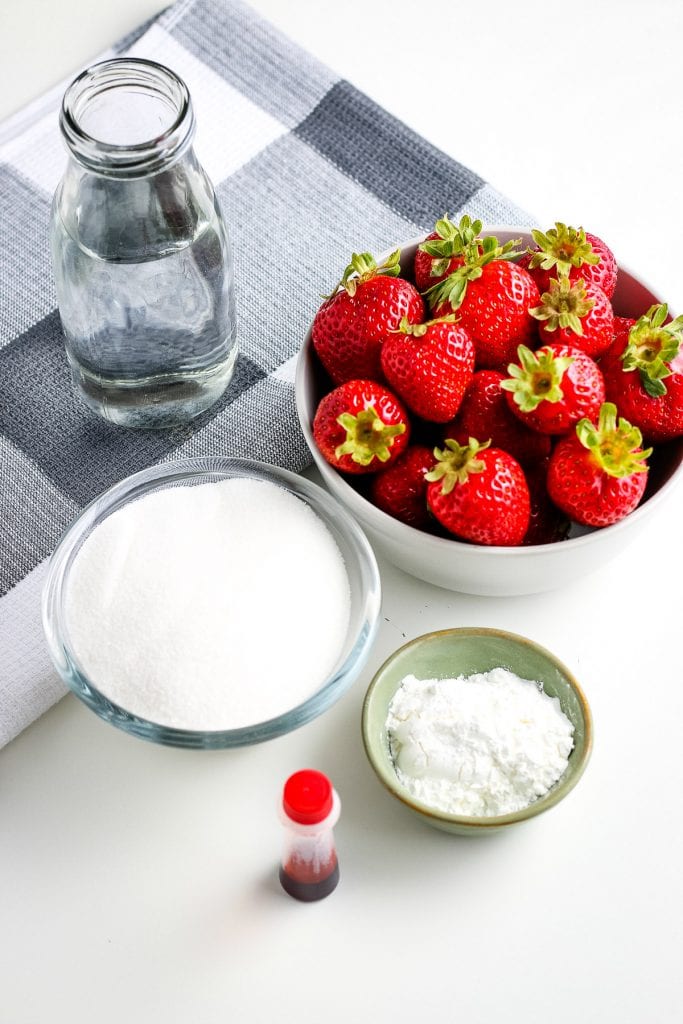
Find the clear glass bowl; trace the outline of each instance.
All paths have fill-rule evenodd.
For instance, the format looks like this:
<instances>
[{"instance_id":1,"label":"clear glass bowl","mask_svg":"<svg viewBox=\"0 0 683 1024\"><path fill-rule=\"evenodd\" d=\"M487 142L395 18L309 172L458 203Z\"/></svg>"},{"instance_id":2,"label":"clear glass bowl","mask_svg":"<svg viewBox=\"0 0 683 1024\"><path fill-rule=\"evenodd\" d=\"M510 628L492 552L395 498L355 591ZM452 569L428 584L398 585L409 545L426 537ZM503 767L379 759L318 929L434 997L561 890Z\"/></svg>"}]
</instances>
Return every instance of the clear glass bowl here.
<instances>
[{"instance_id":1,"label":"clear glass bowl","mask_svg":"<svg viewBox=\"0 0 683 1024\"><path fill-rule=\"evenodd\" d=\"M103 719L131 734L157 743L179 747L211 749L242 746L267 740L296 729L330 708L350 686L366 662L377 630L381 601L381 586L376 560L366 537L350 515L320 487L290 472L248 460L209 457L175 462L153 467L133 475L108 490L86 507L62 537L50 561L43 596L43 624L51 657L63 681L87 706ZM328 528L339 548L345 563L351 594L350 620L343 648L334 669L310 698L282 714L268 720L237 728L211 731L198 731L167 726L143 718L114 703L99 691L96 680L87 677L73 651L65 621L65 596L74 559L88 535L113 512L151 492L174 486L188 486L220 481L232 477L245 477L269 482L287 490L307 503Z\"/></svg>"}]
</instances>

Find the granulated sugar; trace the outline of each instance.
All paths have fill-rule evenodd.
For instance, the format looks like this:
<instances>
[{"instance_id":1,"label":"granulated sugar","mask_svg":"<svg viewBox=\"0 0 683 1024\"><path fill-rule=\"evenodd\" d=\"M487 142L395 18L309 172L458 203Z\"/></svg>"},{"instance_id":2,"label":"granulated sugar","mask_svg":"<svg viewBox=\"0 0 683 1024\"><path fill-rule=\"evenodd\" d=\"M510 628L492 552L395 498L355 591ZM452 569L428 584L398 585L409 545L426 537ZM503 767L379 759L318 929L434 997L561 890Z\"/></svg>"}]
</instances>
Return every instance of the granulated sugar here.
<instances>
[{"instance_id":1,"label":"granulated sugar","mask_svg":"<svg viewBox=\"0 0 683 1024\"><path fill-rule=\"evenodd\" d=\"M505 668L494 668L489 672L450 679L418 679L411 675L403 679L389 707L387 727L390 749L399 780L413 796L429 806L451 814L471 816L501 815L522 809L546 793L564 773L573 744L573 725L562 711L558 700L546 694L539 682L520 678Z\"/></svg>"},{"instance_id":2,"label":"granulated sugar","mask_svg":"<svg viewBox=\"0 0 683 1024\"><path fill-rule=\"evenodd\" d=\"M88 676L105 696L128 710L154 722L180 728L210 730L242 727L277 716L309 698L332 671L343 646L350 615L349 583L342 556L326 526L305 502L271 482L235 477L216 483L168 488L153 492L113 513L89 536L75 559L66 596L66 623L75 655Z\"/></svg>"}]
</instances>

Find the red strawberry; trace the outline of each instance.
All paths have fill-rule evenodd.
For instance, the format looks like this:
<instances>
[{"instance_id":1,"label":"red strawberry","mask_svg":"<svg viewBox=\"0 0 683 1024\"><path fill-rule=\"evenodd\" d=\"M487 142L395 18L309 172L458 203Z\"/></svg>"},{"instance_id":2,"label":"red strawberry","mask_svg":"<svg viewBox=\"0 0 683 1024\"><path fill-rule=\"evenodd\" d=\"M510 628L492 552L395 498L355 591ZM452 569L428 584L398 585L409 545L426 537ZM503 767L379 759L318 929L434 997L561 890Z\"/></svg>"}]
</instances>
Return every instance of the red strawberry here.
<instances>
[{"instance_id":1,"label":"red strawberry","mask_svg":"<svg viewBox=\"0 0 683 1024\"><path fill-rule=\"evenodd\" d=\"M437 463L427 475L429 482L427 497L429 507L435 516L450 532L463 539L482 544L511 546L521 544L529 524L530 508L529 491L523 471L515 459L506 452L480 444L473 438L466 447L448 439L444 450L434 449Z\"/></svg>"},{"instance_id":2,"label":"red strawberry","mask_svg":"<svg viewBox=\"0 0 683 1024\"><path fill-rule=\"evenodd\" d=\"M468 334L456 321L455 315L411 326L406 319L402 321L399 332L388 335L381 349L381 367L389 384L416 415L433 422L445 422L453 418L459 407L474 369L474 347Z\"/></svg>"},{"instance_id":3,"label":"red strawberry","mask_svg":"<svg viewBox=\"0 0 683 1024\"><path fill-rule=\"evenodd\" d=\"M519 364L510 364L507 369L511 376L500 384L505 391L509 408L528 426L543 433L552 434L564 434L584 416L593 417L597 415L605 397L604 381L600 369L592 359L578 348L569 345L551 344L541 348L535 353L521 345L518 350Z\"/></svg>"},{"instance_id":4,"label":"red strawberry","mask_svg":"<svg viewBox=\"0 0 683 1024\"><path fill-rule=\"evenodd\" d=\"M551 447L550 437L526 427L509 409L505 394L500 386L505 377L501 372L494 370L478 370L473 376L455 420L447 428L445 435L466 446L470 437L488 439L493 447L503 449L525 466L549 455Z\"/></svg>"},{"instance_id":5,"label":"red strawberry","mask_svg":"<svg viewBox=\"0 0 683 1024\"><path fill-rule=\"evenodd\" d=\"M461 218L459 225L456 225L446 217L436 222L435 229L418 248L414 260L414 277L416 286L420 292L426 291L451 273L464 262L464 255L468 250L476 249L480 241L479 235L482 229L482 224L480 220L473 221L466 215Z\"/></svg>"},{"instance_id":6,"label":"red strawberry","mask_svg":"<svg viewBox=\"0 0 683 1024\"><path fill-rule=\"evenodd\" d=\"M318 406L313 423L314 438L323 457L338 470L352 474L371 473L382 469L390 460L397 459L408 444L410 429L407 412L401 403L388 389L371 380L352 380L344 383L323 397Z\"/></svg>"},{"instance_id":7,"label":"red strawberry","mask_svg":"<svg viewBox=\"0 0 683 1024\"><path fill-rule=\"evenodd\" d=\"M614 339L621 338L626 339L631 329L636 323L636 319L615 315L614 320Z\"/></svg>"},{"instance_id":8,"label":"red strawberry","mask_svg":"<svg viewBox=\"0 0 683 1024\"><path fill-rule=\"evenodd\" d=\"M637 321L621 319L611 348L601 362L607 399L617 405L620 413L641 430L643 436L653 443L665 442L683 434L683 315L667 323L667 305L654 305Z\"/></svg>"},{"instance_id":9,"label":"red strawberry","mask_svg":"<svg viewBox=\"0 0 683 1024\"><path fill-rule=\"evenodd\" d=\"M427 293L435 316L441 316L450 312L457 312L462 326L468 331L475 345L477 368L499 368L514 358L517 348L521 344L535 345L537 341L536 325L528 310L540 303L540 297L536 284L526 270L508 261L516 254L513 249L514 241L500 246L496 238L492 236L483 239L479 253L468 252L464 263Z\"/></svg>"},{"instance_id":10,"label":"red strawberry","mask_svg":"<svg viewBox=\"0 0 683 1024\"><path fill-rule=\"evenodd\" d=\"M540 305L530 310L532 316L539 321L538 330L542 343L559 343L576 346L593 358L597 358L609 349L614 337L614 316L611 303L602 289L580 277L573 280L565 273L561 273L558 278L551 278L548 290L542 293Z\"/></svg>"},{"instance_id":11,"label":"red strawberry","mask_svg":"<svg viewBox=\"0 0 683 1024\"><path fill-rule=\"evenodd\" d=\"M388 514L404 523L419 529L428 529L430 521L426 499L428 482L425 475L434 465L435 459L430 449L422 445L409 445L402 455L384 471L373 476L370 491L371 499L375 505Z\"/></svg>"},{"instance_id":12,"label":"red strawberry","mask_svg":"<svg viewBox=\"0 0 683 1024\"><path fill-rule=\"evenodd\" d=\"M566 515L550 500L547 490L547 473L550 459L546 458L532 466L524 468L530 495L530 517L529 526L522 542L524 546L528 546L558 542L566 539L571 525Z\"/></svg>"},{"instance_id":13,"label":"red strawberry","mask_svg":"<svg viewBox=\"0 0 683 1024\"><path fill-rule=\"evenodd\" d=\"M587 526L602 527L617 522L637 506L645 490L648 468L645 462L652 449L641 450L642 437L640 431L621 417L617 422L617 411L614 404L607 402L602 405L596 426L587 418L580 420L573 432L559 442L551 456L547 480L548 493L555 504L575 521Z\"/></svg>"},{"instance_id":14,"label":"red strawberry","mask_svg":"<svg viewBox=\"0 0 683 1024\"><path fill-rule=\"evenodd\" d=\"M363 378L375 379L381 376L380 359L381 346L388 332L397 329L405 316L411 324L419 322L424 318L424 302L414 286L400 277L399 249L378 267L370 253L354 254L344 273L339 289L322 304L315 316L312 327L312 339L314 348L323 365L334 382L338 384L347 380Z\"/></svg>"},{"instance_id":15,"label":"red strawberry","mask_svg":"<svg viewBox=\"0 0 683 1024\"><path fill-rule=\"evenodd\" d=\"M615 292L617 276L617 265L613 253L601 239L581 228L576 229L556 221L555 227L545 232L533 230L532 235L537 247L529 251L522 261L536 281L541 292L548 291L551 278L563 272L567 273L572 281L580 277L585 281L599 286L610 300Z\"/></svg>"}]
</instances>

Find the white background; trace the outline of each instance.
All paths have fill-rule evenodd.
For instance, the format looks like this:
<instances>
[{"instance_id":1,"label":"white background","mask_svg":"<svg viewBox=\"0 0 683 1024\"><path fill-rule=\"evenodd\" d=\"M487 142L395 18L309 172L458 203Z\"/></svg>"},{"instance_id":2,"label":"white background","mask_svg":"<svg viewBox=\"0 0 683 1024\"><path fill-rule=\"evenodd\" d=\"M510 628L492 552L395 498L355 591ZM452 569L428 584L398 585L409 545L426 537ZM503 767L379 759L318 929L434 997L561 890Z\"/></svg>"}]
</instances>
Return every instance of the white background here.
<instances>
[{"instance_id":1,"label":"white background","mask_svg":"<svg viewBox=\"0 0 683 1024\"><path fill-rule=\"evenodd\" d=\"M127 737L99 721L73 698L67 698L0 753L0 1021L4 1023L142 1021L410 1022L443 1019L479 1022L640 1024L681 1020L683 919L680 730L683 713L679 649L680 489L646 534L612 564L579 584L541 597L496 600L449 594L382 565L385 594L382 629L366 671L334 709L298 732L258 748L203 754L162 749ZM682 228L683 7L675 0L558 4L529 1L382 3L255 0L254 6L344 76L548 225L558 218L598 233L675 308L683 309ZM577 673L594 711L595 753L583 781L561 806L520 830L476 841L444 836L413 821L381 788L364 759L359 732L361 699L374 669L405 639L436 628L472 623L518 630L550 648ZM73 72L162 5L151 0L4 1L0 13L0 115L7 114ZM333 896L317 905L301 906L280 893L275 875L280 839L275 807L279 787L290 771L310 764L330 773L344 804L337 837L343 879Z\"/></svg>"}]
</instances>

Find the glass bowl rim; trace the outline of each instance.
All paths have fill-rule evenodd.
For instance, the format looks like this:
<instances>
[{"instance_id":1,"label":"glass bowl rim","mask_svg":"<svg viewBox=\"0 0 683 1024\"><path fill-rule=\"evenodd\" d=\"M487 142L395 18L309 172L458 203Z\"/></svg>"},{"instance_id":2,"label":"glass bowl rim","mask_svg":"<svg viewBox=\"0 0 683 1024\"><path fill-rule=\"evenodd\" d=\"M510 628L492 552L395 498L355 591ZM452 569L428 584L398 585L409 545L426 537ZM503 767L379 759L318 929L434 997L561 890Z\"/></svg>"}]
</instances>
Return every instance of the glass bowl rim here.
<instances>
[{"instance_id":1,"label":"glass bowl rim","mask_svg":"<svg viewBox=\"0 0 683 1024\"><path fill-rule=\"evenodd\" d=\"M164 745L198 749L218 749L243 746L268 740L299 728L331 707L349 687L365 664L378 629L381 604L381 582L375 555L363 531L348 511L320 486L293 472L255 460L216 456L172 460L146 468L123 479L101 493L85 506L61 536L50 558L42 594L42 624L52 662L63 681L78 698L100 717L128 733ZM360 624L351 647L343 661L310 697L279 715L261 722L229 729L195 730L160 724L131 712L105 696L86 675L68 644L63 612L63 601L68 572L83 541L96 526L120 507L143 495L173 484L193 480L228 479L235 476L268 481L284 488L303 500L333 533L336 528L356 554L362 573Z\"/></svg>"}]
</instances>

